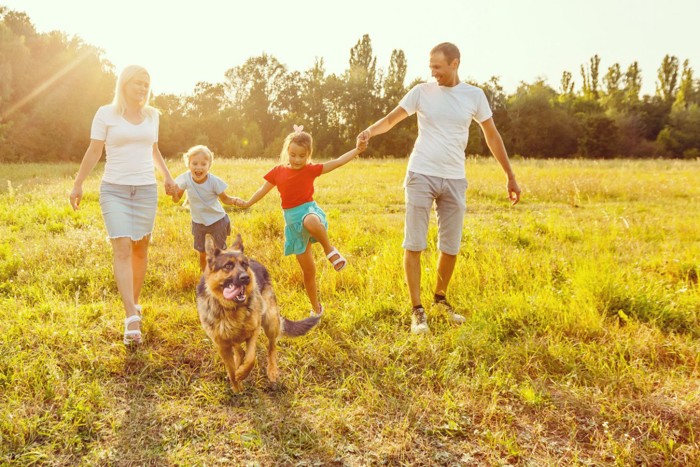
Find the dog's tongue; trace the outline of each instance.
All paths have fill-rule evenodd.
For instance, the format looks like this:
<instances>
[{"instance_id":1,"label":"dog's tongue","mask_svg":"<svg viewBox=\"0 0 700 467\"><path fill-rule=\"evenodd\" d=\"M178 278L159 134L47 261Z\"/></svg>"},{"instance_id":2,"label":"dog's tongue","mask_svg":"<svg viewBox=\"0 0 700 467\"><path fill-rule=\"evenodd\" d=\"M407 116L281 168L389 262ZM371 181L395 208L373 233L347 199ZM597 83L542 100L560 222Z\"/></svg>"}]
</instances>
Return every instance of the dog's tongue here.
<instances>
[{"instance_id":1,"label":"dog's tongue","mask_svg":"<svg viewBox=\"0 0 700 467\"><path fill-rule=\"evenodd\" d=\"M223 294L226 299L231 300L238 296L242 293L243 286L237 286L233 284L231 284L223 290Z\"/></svg>"}]
</instances>

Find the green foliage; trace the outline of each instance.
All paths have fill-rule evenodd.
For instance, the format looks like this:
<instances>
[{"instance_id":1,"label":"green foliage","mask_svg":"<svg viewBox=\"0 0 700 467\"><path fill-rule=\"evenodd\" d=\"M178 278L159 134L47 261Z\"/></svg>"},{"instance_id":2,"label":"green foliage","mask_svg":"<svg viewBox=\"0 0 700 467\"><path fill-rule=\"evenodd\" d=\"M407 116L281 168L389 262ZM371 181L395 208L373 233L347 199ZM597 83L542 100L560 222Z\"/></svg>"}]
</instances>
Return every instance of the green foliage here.
<instances>
[{"instance_id":1,"label":"green foliage","mask_svg":"<svg viewBox=\"0 0 700 467\"><path fill-rule=\"evenodd\" d=\"M227 70L220 82L198 82L190 95L154 95L153 104L161 111L159 145L165 157L176 157L194 144L207 144L218 156L239 158L278 157L280 142L295 124L303 124L314 136L318 156L335 157L354 145L356 134L393 109L407 91L422 80L415 78L406 83L407 58L401 49L394 49L385 70L377 63L370 36L365 34L349 49L348 66L342 73L327 75L323 58L317 58L309 70L295 71L265 52ZM682 72L677 57L666 54L657 72L657 96L640 96L642 74L636 61L625 69L617 62L601 70L602 58L596 54L580 67L581 83L576 88L572 73L564 70L558 92L541 80L522 84L513 95L506 95L496 76L484 83L472 83L485 90L496 123L510 153L530 157L697 157L700 147L692 128L694 117L690 105L700 105L700 84L695 80L688 60L684 60ZM61 32L38 33L27 14L0 9L0 161L79 161L87 146L91 121L97 108L111 101L115 77L112 64L104 59L102 50ZM412 117L387 134L373 140L366 153L372 157L405 157L411 152L417 133L416 119ZM490 153L476 124L471 125L466 155ZM672 107L683 107L685 111L672 111Z\"/></svg>"}]
</instances>

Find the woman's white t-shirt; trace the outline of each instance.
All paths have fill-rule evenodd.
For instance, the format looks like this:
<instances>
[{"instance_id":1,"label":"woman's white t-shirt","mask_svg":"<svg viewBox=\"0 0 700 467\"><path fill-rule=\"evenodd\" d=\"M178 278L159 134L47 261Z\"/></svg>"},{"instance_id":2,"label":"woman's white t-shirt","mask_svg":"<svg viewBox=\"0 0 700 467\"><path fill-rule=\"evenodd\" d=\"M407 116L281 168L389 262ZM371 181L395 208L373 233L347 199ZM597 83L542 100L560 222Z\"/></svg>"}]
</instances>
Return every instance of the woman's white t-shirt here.
<instances>
[{"instance_id":1,"label":"woman's white t-shirt","mask_svg":"<svg viewBox=\"0 0 700 467\"><path fill-rule=\"evenodd\" d=\"M92 123L91 134L91 139L105 141L106 159L103 181L114 184L140 186L156 183L153 158L153 146L158 140L159 115L155 109L146 109L146 116L140 124L133 124L129 122L121 115L117 113L115 106L110 104L100 107L96 113Z\"/></svg>"}]
</instances>

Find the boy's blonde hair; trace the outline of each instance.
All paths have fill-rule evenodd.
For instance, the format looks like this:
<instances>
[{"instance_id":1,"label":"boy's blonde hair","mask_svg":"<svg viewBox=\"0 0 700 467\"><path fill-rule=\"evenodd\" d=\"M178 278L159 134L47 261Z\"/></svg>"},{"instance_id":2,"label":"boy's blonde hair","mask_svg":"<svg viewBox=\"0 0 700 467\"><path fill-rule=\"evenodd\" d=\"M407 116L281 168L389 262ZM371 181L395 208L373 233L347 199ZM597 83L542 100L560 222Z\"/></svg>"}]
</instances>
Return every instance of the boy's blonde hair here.
<instances>
[{"instance_id":1,"label":"boy's blonde hair","mask_svg":"<svg viewBox=\"0 0 700 467\"><path fill-rule=\"evenodd\" d=\"M282 150L280 154L280 161L284 163L288 160L288 149L290 144L293 143L305 148L309 160L311 159L313 148L313 141L312 136L308 133L301 130L297 131L296 130L285 137Z\"/></svg>"},{"instance_id":2,"label":"boy's blonde hair","mask_svg":"<svg viewBox=\"0 0 700 467\"><path fill-rule=\"evenodd\" d=\"M213 152L205 145L197 145L188 149L188 151L183 154L183 160L188 167L190 158L195 155L200 154L205 155L208 159L211 165L213 164L214 156Z\"/></svg>"}]
</instances>

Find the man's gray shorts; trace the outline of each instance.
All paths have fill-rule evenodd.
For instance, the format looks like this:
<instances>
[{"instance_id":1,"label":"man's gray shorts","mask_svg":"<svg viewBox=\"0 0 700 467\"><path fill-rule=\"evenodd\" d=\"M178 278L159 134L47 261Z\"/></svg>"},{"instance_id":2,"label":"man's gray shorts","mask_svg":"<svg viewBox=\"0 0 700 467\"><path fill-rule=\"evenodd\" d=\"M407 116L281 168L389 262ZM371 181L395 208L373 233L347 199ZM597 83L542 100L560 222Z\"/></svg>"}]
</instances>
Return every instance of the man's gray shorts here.
<instances>
[{"instance_id":1,"label":"man's gray shorts","mask_svg":"<svg viewBox=\"0 0 700 467\"><path fill-rule=\"evenodd\" d=\"M464 216L466 211L466 197L467 179L449 179L415 173L409 171L406 176L404 184L405 192L406 212L403 248L410 251L424 251L427 247L427 238L428 228L432 206L435 202L438 224L438 249L446 254L455 255L459 253L462 233Z\"/></svg>"}]
</instances>

